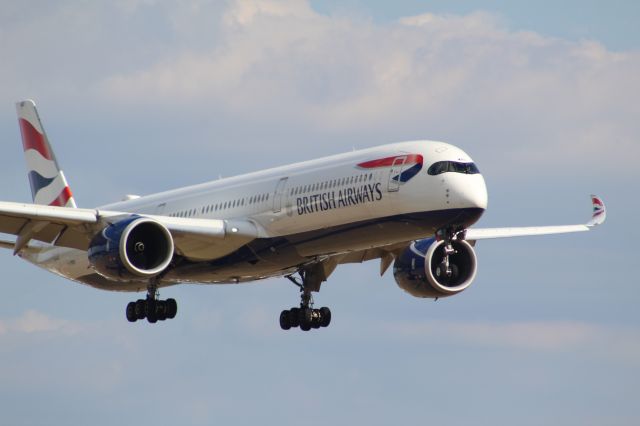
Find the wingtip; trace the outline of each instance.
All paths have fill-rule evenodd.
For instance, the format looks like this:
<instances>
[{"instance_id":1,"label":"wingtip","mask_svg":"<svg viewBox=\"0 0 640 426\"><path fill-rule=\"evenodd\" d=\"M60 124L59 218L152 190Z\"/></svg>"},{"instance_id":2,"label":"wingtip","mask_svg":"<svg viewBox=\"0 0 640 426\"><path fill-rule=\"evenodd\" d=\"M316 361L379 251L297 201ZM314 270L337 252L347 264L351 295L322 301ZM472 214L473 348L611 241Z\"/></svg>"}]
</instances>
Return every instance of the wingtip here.
<instances>
[{"instance_id":1,"label":"wingtip","mask_svg":"<svg viewBox=\"0 0 640 426\"><path fill-rule=\"evenodd\" d=\"M606 218L606 207L601 197L597 196L598 195L591 194L591 198L593 210L591 219L586 226L593 227L599 225L605 222Z\"/></svg>"}]
</instances>

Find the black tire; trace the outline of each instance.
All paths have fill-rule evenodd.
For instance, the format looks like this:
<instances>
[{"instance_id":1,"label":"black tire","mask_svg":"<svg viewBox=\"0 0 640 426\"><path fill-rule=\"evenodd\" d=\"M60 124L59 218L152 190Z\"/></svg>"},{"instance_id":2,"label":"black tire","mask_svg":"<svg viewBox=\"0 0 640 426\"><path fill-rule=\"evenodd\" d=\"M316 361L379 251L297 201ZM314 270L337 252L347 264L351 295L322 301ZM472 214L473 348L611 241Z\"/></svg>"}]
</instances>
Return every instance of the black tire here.
<instances>
[{"instance_id":1,"label":"black tire","mask_svg":"<svg viewBox=\"0 0 640 426\"><path fill-rule=\"evenodd\" d=\"M300 308L293 307L290 311L289 320L291 327L296 328L294 327L299 327L300 323L300 312L301 312Z\"/></svg>"},{"instance_id":2,"label":"black tire","mask_svg":"<svg viewBox=\"0 0 640 426\"><path fill-rule=\"evenodd\" d=\"M175 299L171 298L170 298L166 300L167 317L168 319L172 319L176 317L177 311L177 303Z\"/></svg>"},{"instance_id":3,"label":"black tire","mask_svg":"<svg viewBox=\"0 0 640 426\"><path fill-rule=\"evenodd\" d=\"M448 285L452 285L456 282L459 275L459 269L456 264L450 263L449 266L452 275L448 276L444 273L444 268L441 264L436 267L436 278L441 284Z\"/></svg>"},{"instance_id":4,"label":"black tire","mask_svg":"<svg viewBox=\"0 0 640 426\"><path fill-rule=\"evenodd\" d=\"M135 312L138 320L143 320L146 316L146 301L142 299L138 299L135 303Z\"/></svg>"},{"instance_id":5,"label":"black tire","mask_svg":"<svg viewBox=\"0 0 640 426\"><path fill-rule=\"evenodd\" d=\"M313 320L313 316L312 309L308 308L301 308L300 319L300 326L301 330L305 331L309 331L311 329Z\"/></svg>"},{"instance_id":6,"label":"black tire","mask_svg":"<svg viewBox=\"0 0 640 426\"><path fill-rule=\"evenodd\" d=\"M156 323L158 319L157 315L156 302L155 300L147 300L146 303L146 316L149 323Z\"/></svg>"},{"instance_id":7,"label":"black tire","mask_svg":"<svg viewBox=\"0 0 640 426\"><path fill-rule=\"evenodd\" d=\"M322 327L326 327L330 324L331 320L331 312L329 308L327 307L324 307L320 308L320 324Z\"/></svg>"},{"instance_id":8,"label":"black tire","mask_svg":"<svg viewBox=\"0 0 640 426\"><path fill-rule=\"evenodd\" d=\"M129 322L134 322L138 320L135 310L136 305L135 302L131 302L127 304L126 311L126 317Z\"/></svg>"},{"instance_id":9,"label":"black tire","mask_svg":"<svg viewBox=\"0 0 640 426\"><path fill-rule=\"evenodd\" d=\"M452 273L450 279L450 283L452 283L456 282L459 276L459 269L457 265L455 264L450 264L451 271Z\"/></svg>"},{"instance_id":10,"label":"black tire","mask_svg":"<svg viewBox=\"0 0 640 426\"><path fill-rule=\"evenodd\" d=\"M157 319L160 321L163 321L167 319L167 305L165 301L157 301L156 304Z\"/></svg>"},{"instance_id":11,"label":"black tire","mask_svg":"<svg viewBox=\"0 0 640 426\"><path fill-rule=\"evenodd\" d=\"M300 322L301 324L304 323L310 324L312 322L313 318L313 310L310 308L303 308L305 309L301 309Z\"/></svg>"},{"instance_id":12,"label":"black tire","mask_svg":"<svg viewBox=\"0 0 640 426\"><path fill-rule=\"evenodd\" d=\"M435 270L435 278L439 280L444 275L444 269L445 269L441 264L437 266Z\"/></svg>"},{"instance_id":13,"label":"black tire","mask_svg":"<svg viewBox=\"0 0 640 426\"><path fill-rule=\"evenodd\" d=\"M288 310L283 310L280 315L279 321L280 323L280 327L284 330L288 330L292 327L291 326L289 319L290 318L290 314Z\"/></svg>"}]
</instances>

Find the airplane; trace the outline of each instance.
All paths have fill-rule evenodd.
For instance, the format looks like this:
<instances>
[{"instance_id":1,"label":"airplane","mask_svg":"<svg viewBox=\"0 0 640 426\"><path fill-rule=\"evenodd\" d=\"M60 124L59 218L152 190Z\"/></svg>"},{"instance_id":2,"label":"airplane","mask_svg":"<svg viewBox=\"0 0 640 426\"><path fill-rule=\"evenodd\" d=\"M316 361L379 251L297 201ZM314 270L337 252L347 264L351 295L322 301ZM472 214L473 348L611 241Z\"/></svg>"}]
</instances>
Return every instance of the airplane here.
<instances>
[{"instance_id":1,"label":"airplane","mask_svg":"<svg viewBox=\"0 0 640 426\"><path fill-rule=\"evenodd\" d=\"M313 295L339 265L378 259L382 276L392 264L396 285L413 296L436 299L455 295L470 287L477 273L476 241L486 239L589 231L606 220L606 209L602 199L592 194L592 218L585 224L558 226L504 228L472 228L487 209L488 196L485 182L476 164L462 149L443 142L422 140L389 144L199 184L144 196L128 195L121 201L95 208L78 208L67 180L53 152L33 100L24 100L16 104L33 203L0 202L0 233L16 236L14 240L0 240L0 247L12 250L14 255L65 278L106 291L146 292L146 297L126 304L125 315L130 323L146 319L150 324L176 317L176 299L160 300L160 288L184 283L233 284L284 276L300 289L300 305L280 312L279 323L283 330L299 327L303 331L329 326L332 314L328 307L314 308Z\"/></svg>"}]
</instances>

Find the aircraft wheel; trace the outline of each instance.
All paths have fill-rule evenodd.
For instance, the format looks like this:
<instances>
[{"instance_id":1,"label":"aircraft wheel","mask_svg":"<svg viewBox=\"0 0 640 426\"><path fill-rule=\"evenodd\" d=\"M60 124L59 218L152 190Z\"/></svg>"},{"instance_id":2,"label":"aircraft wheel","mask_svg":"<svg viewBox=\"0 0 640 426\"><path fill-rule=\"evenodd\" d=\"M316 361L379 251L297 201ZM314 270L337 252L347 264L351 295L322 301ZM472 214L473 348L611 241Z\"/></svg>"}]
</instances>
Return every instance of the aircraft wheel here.
<instances>
[{"instance_id":1,"label":"aircraft wheel","mask_svg":"<svg viewBox=\"0 0 640 426\"><path fill-rule=\"evenodd\" d=\"M165 301L157 301L156 304L156 308L157 318L159 321L163 321L167 319L167 306Z\"/></svg>"},{"instance_id":2,"label":"aircraft wheel","mask_svg":"<svg viewBox=\"0 0 640 426\"><path fill-rule=\"evenodd\" d=\"M329 308L327 307L324 307L320 308L320 324L322 327L326 327L330 324L331 320L331 312Z\"/></svg>"},{"instance_id":3,"label":"aircraft wheel","mask_svg":"<svg viewBox=\"0 0 640 426\"><path fill-rule=\"evenodd\" d=\"M176 317L177 311L177 303L175 299L171 298L170 298L166 300L167 317L168 319L172 319Z\"/></svg>"},{"instance_id":4,"label":"aircraft wheel","mask_svg":"<svg viewBox=\"0 0 640 426\"><path fill-rule=\"evenodd\" d=\"M280 315L279 321L280 323L280 327L284 330L289 330L291 327L290 319L290 315L289 311L285 310L283 310Z\"/></svg>"},{"instance_id":5,"label":"aircraft wheel","mask_svg":"<svg viewBox=\"0 0 640 426\"><path fill-rule=\"evenodd\" d=\"M289 312L289 320L291 327L298 327L300 324L300 308L293 307Z\"/></svg>"},{"instance_id":6,"label":"aircraft wheel","mask_svg":"<svg viewBox=\"0 0 640 426\"><path fill-rule=\"evenodd\" d=\"M136 305L135 302L131 302L127 304L126 311L126 317L129 322L134 322L138 320L135 310Z\"/></svg>"},{"instance_id":7,"label":"aircraft wheel","mask_svg":"<svg viewBox=\"0 0 640 426\"><path fill-rule=\"evenodd\" d=\"M311 328L311 326L309 322L304 319L305 320L301 321L300 326L299 326L301 330L305 331L309 331Z\"/></svg>"},{"instance_id":8,"label":"aircraft wheel","mask_svg":"<svg viewBox=\"0 0 640 426\"><path fill-rule=\"evenodd\" d=\"M146 300L146 316L149 323L156 323L158 319L156 307L156 301L154 300Z\"/></svg>"},{"instance_id":9,"label":"aircraft wheel","mask_svg":"<svg viewBox=\"0 0 640 426\"><path fill-rule=\"evenodd\" d=\"M135 303L135 312L138 320L143 320L146 316L146 301L142 299L138 299Z\"/></svg>"}]
</instances>

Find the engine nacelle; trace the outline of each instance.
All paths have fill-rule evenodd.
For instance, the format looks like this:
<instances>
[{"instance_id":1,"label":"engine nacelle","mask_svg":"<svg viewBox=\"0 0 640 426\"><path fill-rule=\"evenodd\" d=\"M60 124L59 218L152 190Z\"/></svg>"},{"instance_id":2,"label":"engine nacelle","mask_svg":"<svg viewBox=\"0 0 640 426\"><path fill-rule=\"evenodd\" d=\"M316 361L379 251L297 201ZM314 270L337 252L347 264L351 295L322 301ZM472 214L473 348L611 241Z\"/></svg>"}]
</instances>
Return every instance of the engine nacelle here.
<instances>
[{"instance_id":1,"label":"engine nacelle","mask_svg":"<svg viewBox=\"0 0 640 426\"><path fill-rule=\"evenodd\" d=\"M107 278L123 281L143 281L159 274L166 269L173 257L174 251L174 245L172 236L165 226L153 219L134 216L109 225L92 238L88 252L89 262L96 271Z\"/></svg>"},{"instance_id":2,"label":"engine nacelle","mask_svg":"<svg viewBox=\"0 0 640 426\"><path fill-rule=\"evenodd\" d=\"M455 240L451 242L455 252L449 256L449 262L452 272L451 277L441 273L441 262L444 256L444 241L437 241L433 238L412 242L395 261L393 270L395 280L399 287L416 297L433 298L445 297L459 293L469 287L476 275L477 269L477 258L473 248L466 240Z\"/></svg>"}]
</instances>

